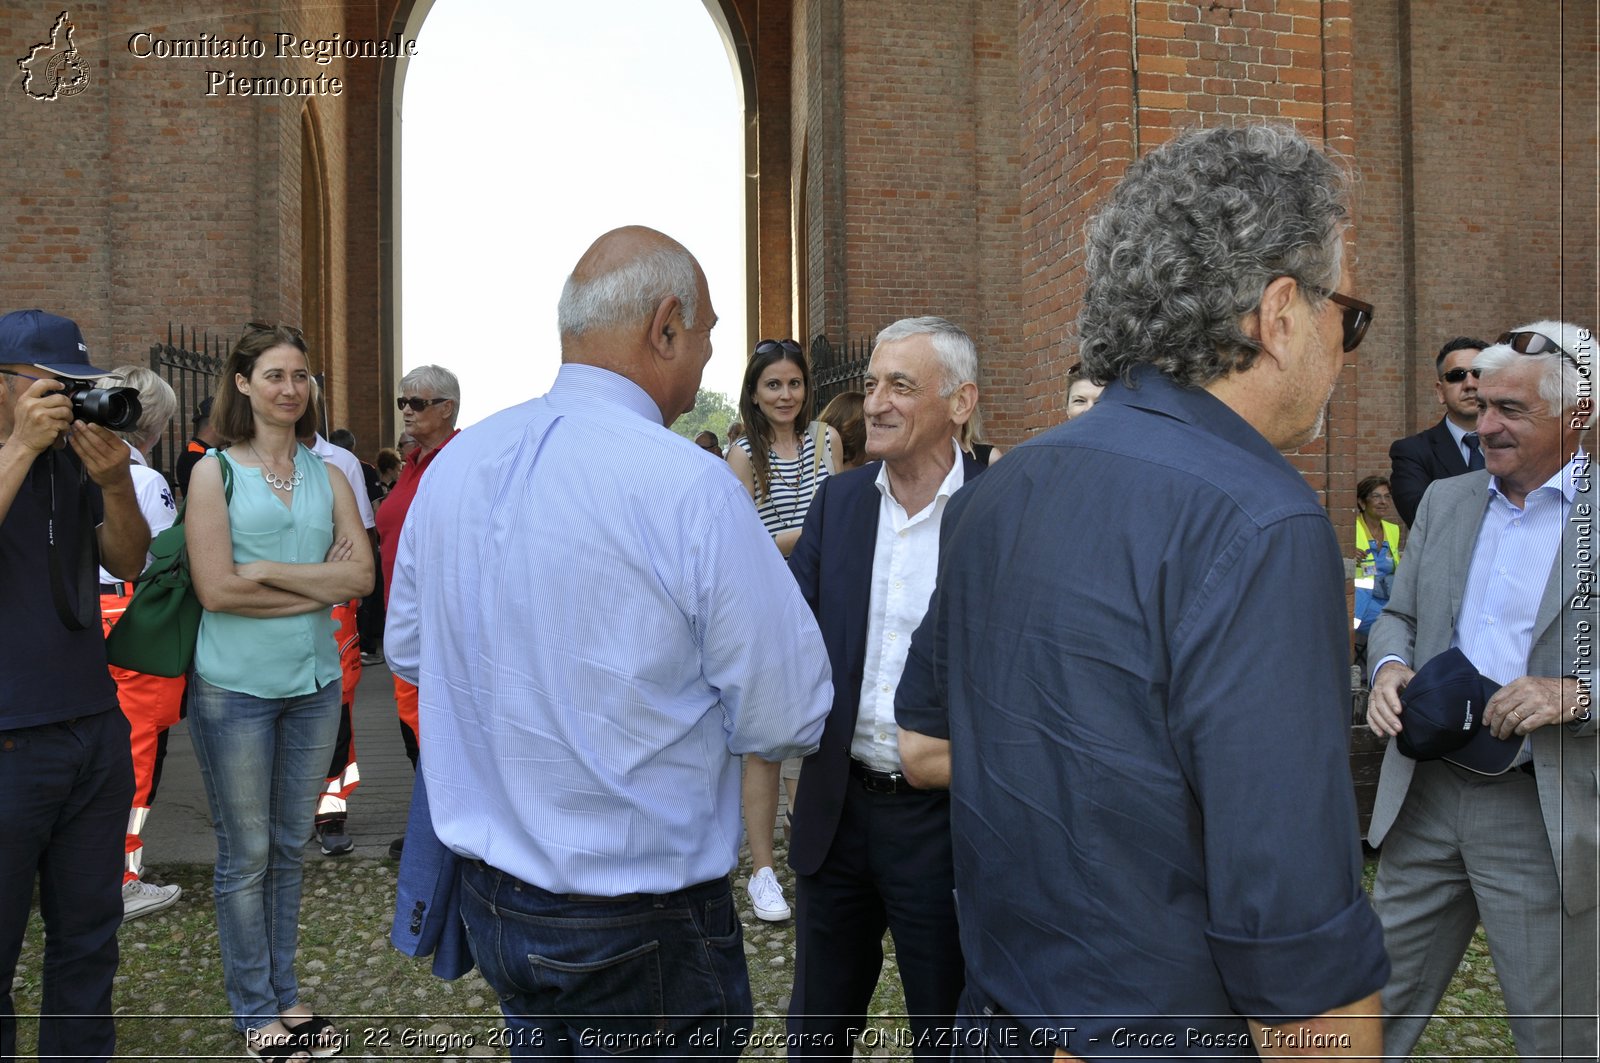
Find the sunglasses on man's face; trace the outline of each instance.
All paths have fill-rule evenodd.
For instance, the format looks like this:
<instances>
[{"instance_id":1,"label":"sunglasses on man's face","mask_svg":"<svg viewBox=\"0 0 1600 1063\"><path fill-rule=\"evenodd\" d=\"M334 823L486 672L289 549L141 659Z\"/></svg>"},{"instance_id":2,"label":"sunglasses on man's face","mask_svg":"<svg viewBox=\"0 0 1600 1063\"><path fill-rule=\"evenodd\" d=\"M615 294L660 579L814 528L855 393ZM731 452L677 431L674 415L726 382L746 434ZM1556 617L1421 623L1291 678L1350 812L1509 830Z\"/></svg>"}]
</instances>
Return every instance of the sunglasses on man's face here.
<instances>
[{"instance_id":1,"label":"sunglasses on man's face","mask_svg":"<svg viewBox=\"0 0 1600 1063\"><path fill-rule=\"evenodd\" d=\"M1476 380L1481 377L1481 371L1475 368L1455 368L1444 372L1441 378L1444 382L1451 384L1458 384L1465 380L1469 374Z\"/></svg>"},{"instance_id":2,"label":"sunglasses on man's face","mask_svg":"<svg viewBox=\"0 0 1600 1063\"><path fill-rule=\"evenodd\" d=\"M1345 353L1353 352L1361 343L1374 315L1374 305L1338 292L1301 282L1306 289L1317 293L1330 300L1342 308L1342 325L1343 331L1342 348Z\"/></svg>"},{"instance_id":3,"label":"sunglasses on man's face","mask_svg":"<svg viewBox=\"0 0 1600 1063\"><path fill-rule=\"evenodd\" d=\"M448 401L448 398L440 397L429 399L418 397L400 397L396 400L398 410L403 411L409 407L413 412L419 413L431 406Z\"/></svg>"},{"instance_id":4,"label":"sunglasses on man's face","mask_svg":"<svg viewBox=\"0 0 1600 1063\"><path fill-rule=\"evenodd\" d=\"M1530 331L1503 332L1495 342L1507 346L1518 353L1531 356L1555 352L1560 354L1575 366L1582 368L1575 357L1552 339L1538 332Z\"/></svg>"}]
</instances>

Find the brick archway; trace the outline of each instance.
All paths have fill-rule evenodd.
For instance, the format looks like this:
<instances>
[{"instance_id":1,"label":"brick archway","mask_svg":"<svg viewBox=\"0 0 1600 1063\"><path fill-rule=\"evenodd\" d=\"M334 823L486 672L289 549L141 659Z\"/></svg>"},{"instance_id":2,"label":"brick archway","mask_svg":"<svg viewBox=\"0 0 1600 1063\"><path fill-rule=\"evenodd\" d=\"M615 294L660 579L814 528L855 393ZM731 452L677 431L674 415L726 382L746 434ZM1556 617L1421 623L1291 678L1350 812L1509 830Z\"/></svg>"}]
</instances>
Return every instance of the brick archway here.
<instances>
[{"instance_id":1,"label":"brick archway","mask_svg":"<svg viewBox=\"0 0 1600 1063\"><path fill-rule=\"evenodd\" d=\"M771 309L762 294L770 284L779 284L787 304L789 287L787 145L788 73L786 62L779 77L757 78L756 51L746 24L753 15L758 26L779 8L783 51L787 55L787 0L775 4L752 0L701 0L727 50L743 101L745 160L745 231L747 348L767 324ZM401 309L401 120L406 65L387 61L380 78L378 112L382 116L378 139L381 356L378 385L385 395L393 392L402 373ZM435 4L450 0L396 0L388 25L389 37L414 40ZM782 158L769 158L775 137L762 138L762 101L766 101L768 113L783 115ZM394 438L395 412L380 404L381 437ZM775 210L781 214L780 241L775 241L771 216ZM774 276L773 261L781 252L782 276ZM780 180L763 182L762 173L777 172ZM762 162L769 162L777 168L770 172ZM780 34L768 33L775 45ZM767 199L780 199L769 208Z\"/></svg>"}]
</instances>

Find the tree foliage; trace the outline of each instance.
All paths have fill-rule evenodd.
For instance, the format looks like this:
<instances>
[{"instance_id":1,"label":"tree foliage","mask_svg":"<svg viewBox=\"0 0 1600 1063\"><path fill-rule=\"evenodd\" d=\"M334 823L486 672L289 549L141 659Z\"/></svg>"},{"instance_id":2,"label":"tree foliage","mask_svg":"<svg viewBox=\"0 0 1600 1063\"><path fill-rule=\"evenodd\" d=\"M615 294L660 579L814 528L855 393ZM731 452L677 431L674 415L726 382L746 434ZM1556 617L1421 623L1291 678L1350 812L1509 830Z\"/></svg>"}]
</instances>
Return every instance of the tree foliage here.
<instances>
[{"instance_id":1,"label":"tree foliage","mask_svg":"<svg viewBox=\"0 0 1600 1063\"><path fill-rule=\"evenodd\" d=\"M738 410L724 394L701 388L697 391L695 407L689 412L683 415L671 426L673 431L691 440L703 430L708 430L716 434L720 444L725 447L729 442L725 437L728 424L739 417Z\"/></svg>"}]
</instances>

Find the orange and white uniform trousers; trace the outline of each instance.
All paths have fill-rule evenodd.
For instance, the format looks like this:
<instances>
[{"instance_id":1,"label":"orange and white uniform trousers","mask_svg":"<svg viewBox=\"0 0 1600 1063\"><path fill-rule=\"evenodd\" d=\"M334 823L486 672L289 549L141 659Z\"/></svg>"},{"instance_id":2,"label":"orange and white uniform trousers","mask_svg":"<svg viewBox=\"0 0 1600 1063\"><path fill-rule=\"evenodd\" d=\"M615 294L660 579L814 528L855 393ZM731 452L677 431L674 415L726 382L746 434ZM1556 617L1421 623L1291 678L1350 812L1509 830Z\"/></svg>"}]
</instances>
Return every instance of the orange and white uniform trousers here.
<instances>
[{"instance_id":1,"label":"orange and white uniform trousers","mask_svg":"<svg viewBox=\"0 0 1600 1063\"><path fill-rule=\"evenodd\" d=\"M415 771L419 754L419 696L417 687L399 676L394 676L393 681L398 717L402 727L402 734L407 754Z\"/></svg>"},{"instance_id":2,"label":"orange and white uniform trousers","mask_svg":"<svg viewBox=\"0 0 1600 1063\"><path fill-rule=\"evenodd\" d=\"M135 791L125 836L124 882L140 878L143 871L143 848L141 836L154 799L165 751L165 732L179 720L186 681L184 677L158 677L110 666L109 671L117 686L120 708L130 724L130 740L135 779ZM102 593L100 599L103 628L108 635L131 601L132 584L122 584L121 589L130 593Z\"/></svg>"},{"instance_id":3,"label":"orange and white uniform trousers","mask_svg":"<svg viewBox=\"0 0 1600 1063\"><path fill-rule=\"evenodd\" d=\"M338 626L335 637L339 650L343 682L340 729L328 770L326 784L319 798L316 814L318 822L346 816L348 799L360 782L353 732L352 710L354 694L360 681L362 670L357 620L360 598L333 606L332 615Z\"/></svg>"}]
</instances>

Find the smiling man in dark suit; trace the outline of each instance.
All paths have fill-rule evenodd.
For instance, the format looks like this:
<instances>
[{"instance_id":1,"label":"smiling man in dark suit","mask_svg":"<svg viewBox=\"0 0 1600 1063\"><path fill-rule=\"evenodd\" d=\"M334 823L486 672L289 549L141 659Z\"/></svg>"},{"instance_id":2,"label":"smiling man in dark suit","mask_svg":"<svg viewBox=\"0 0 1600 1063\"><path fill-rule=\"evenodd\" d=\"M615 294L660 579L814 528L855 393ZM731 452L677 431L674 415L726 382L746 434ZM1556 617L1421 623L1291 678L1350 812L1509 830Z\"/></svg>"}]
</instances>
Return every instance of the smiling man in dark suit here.
<instances>
[{"instance_id":1,"label":"smiling man in dark suit","mask_svg":"<svg viewBox=\"0 0 1600 1063\"><path fill-rule=\"evenodd\" d=\"M900 755L893 701L912 635L926 611L938 563L940 523L947 501L983 467L961 453L955 439L977 406L977 354L973 342L960 328L938 317L897 321L879 333L865 378L868 465L827 479L816 494L789 564L822 629L833 670L835 696L818 751L804 760L789 855L797 880L796 969L789 1014L790 1056L849 1057L882 969L884 930L892 932L918 1059L948 1058L950 1044L936 1034L951 1027L963 980L954 898L946 766Z\"/></svg>"},{"instance_id":2,"label":"smiling man in dark suit","mask_svg":"<svg viewBox=\"0 0 1600 1063\"><path fill-rule=\"evenodd\" d=\"M1478 374L1472 367L1473 358L1488 344L1481 340L1460 335L1444 344L1436 358L1436 394L1446 413L1439 423L1419 433L1394 441L1390 449L1391 466L1390 485L1396 509L1409 528L1413 521L1423 494L1432 481L1484 468L1476 431L1478 411L1476 402Z\"/></svg>"}]
</instances>

